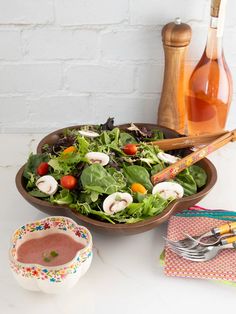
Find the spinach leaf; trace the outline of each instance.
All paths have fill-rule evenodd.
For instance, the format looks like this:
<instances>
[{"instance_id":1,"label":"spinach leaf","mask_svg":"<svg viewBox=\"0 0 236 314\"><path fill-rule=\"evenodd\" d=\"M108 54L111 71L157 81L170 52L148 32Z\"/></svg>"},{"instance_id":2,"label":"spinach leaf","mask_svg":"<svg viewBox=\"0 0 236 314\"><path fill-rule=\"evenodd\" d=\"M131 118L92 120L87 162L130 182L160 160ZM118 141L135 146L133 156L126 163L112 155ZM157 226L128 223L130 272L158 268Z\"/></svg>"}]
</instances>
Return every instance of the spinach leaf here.
<instances>
[{"instance_id":1,"label":"spinach leaf","mask_svg":"<svg viewBox=\"0 0 236 314\"><path fill-rule=\"evenodd\" d=\"M154 165L151 170L151 175L155 175L156 174L164 169L164 165L162 164L156 164L158 165Z\"/></svg>"},{"instance_id":2,"label":"spinach leaf","mask_svg":"<svg viewBox=\"0 0 236 314\"><path fill-rule=\"evenodd\" d=\"M153 186L150 180L150 176L148 172L144 167L136 165L132 165L130 166L124 166L124 174L127 179L129 184L131 185L133 183L139 183L145 186L145 188L149 191L151 191L153 187Z\"/></svg>"},{"instance_id":3,"label":"spinach leaf","mask_svg":"<svg viewBox=\"0 0 236 314\"><path fill-rule=\"evenodd\" d=\"M193 194L197 193L197 185L195 181L190 173L188 169L186 169L184 170L176 176L175 181L179 183L184 189L184 195L189 196Z\"/></svg>"},{"instance_id":4,"label":"spinach leaf","mask_svg":"<svg viewBox=\"0 0 236 314\"><path fill-rule=\"evenodd\" d=\"M199 188L203 187L206 183L207 179L207 175L205 171L205 170L200 167L196 165L193 165L189 167L189 171L196 183L198 188Z\"/></svg>"},{"instance_id":5,"label":"spinach leaf","mask_svg":"<svg viewBox=\"0 0 236 314\"><path fill-rule=\"evenodd\" d=\"M130 143L137 143L137 142L134 137L130 134L125 132L121 132L120 134L119 143L120 146L123 146Z\"/></svg>"},{"instance_id":6,"label":"spinach leaf","mask_svg":"<svg viewBox=\"0 0 236 314\"><path fill-rule=\"evenodd\" d=\"M120 185L113 177L113 176L108 173L104 167L99 164L94 164L84 169L80 177L83 188L86 190L94 191L103 194L111 194L116 192L120 190L121 186Z\"/></svg>"},{"instance_id":7,"label":"spinach leaf","mask_svg":"<svg viewBox=\"0 0 236 314\"><path fill-rule=\"evenodd\" d=\"M31 195L31 196L41 198L45 198L49 197L49 195L44 193L39 190L35 190L37 189L27 192Z\"/></svg>"},{"instance_id":8,"label":"spinach leaf","mask_svg":"<svg viewBox=\"0 0 236 314\"><path fill-rule=\"evenodd\" d=\"M28 179L30 179L32 175L36 173L36 170L40 163L43 162L48 162L49 158L47 154L30 154L29 158L28 159L27 163L24 170L23 176Z\"/></svg>"}]
</instances>

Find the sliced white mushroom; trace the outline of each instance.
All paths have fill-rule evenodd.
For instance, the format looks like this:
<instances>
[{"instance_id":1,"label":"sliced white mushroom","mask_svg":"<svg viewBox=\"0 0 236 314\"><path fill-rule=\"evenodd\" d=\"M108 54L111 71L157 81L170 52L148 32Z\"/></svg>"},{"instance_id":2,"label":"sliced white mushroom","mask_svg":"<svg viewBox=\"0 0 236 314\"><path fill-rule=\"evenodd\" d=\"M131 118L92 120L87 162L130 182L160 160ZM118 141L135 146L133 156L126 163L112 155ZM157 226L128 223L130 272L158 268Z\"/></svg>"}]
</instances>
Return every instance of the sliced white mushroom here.
<instances>
[{"instance_id":1,"label":"sliced white mushroom","mask_svg":"<svg viewBox=\"0 0 236 314\"><path fill-rule=\"evenodd\" d=\"M152 194L155 195L156 193L160 194L161 197L165 199L167 199L171 197L177 199L182 198L184 194L184 190L182 186L179 184L175 182L162 182L157 184L153 187Z\"/></svg>"},{"instance_id":2,"label":"sliced white mushroom","mask_svg":"<svg viewBox=\"0 0 236 314\"><path fill-rule=\"evenodd\" d=\"M91 138L95 138L99 136L100 136L97 132L86 130L88 131L84 130L81 130L79 131L80 135Z\"/></svg>"},{"instance_id":3,"label":"sliced white mushroom","mask_svg":"<svg viewBox=\"0 0 236 314\"><path fill-rule=\"evenodd\" d=\"M109 156L107 154L99 152L90 152L85 155L85 157L92 163L97 163L102 165L103 166L107 165L109 162Z\"/></svg>"},{"instance_id":4,"label":"sliced white mushroom","mask_svg":"<svg viewBox=\"0 0 236 314\"><path fill-rule=\"evenodd\" d=\"M133 202L133 200L132 196L128 193L125 193L117 192L110 195L104 200L103 205L103 209L106 213L111 215L123 210L129 205Z\"/></svg>"},{"instance_id":5,"label":"sliced white mushroom","mask_svg":"<svg viewBox=\"0 0 236 314\"><path fill-rule=\"evenodd\" d=\"M58 184L54 177L50 175L46 175L41 177L36 181L36 185L38 189L42 192L46 194L51 195L55 194L58 188Z\"/></svg>"},{"instance_id":6,"label":"sliced white mushroom","mask_svg":"<svg viewBox=\"0 0 236 314\"><path fill-rule=\"evenodd\" d=\"M166 163L170 164L174 164L175 163L179 160L181 159L179 158L174 156L163 152L159 152L157 155L157 157Z\"/></svg>"}]
</instances>

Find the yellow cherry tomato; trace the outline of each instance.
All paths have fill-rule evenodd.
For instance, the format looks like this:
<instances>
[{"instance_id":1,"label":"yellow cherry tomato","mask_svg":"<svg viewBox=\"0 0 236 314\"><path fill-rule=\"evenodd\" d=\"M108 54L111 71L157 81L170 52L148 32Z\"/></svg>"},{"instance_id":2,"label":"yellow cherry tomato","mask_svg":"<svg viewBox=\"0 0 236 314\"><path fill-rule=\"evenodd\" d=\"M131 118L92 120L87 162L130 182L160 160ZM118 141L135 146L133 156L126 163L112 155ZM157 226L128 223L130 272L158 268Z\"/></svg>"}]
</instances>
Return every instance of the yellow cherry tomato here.
<instances>
[{"instance_id":1,"label":"yellow cherry tomato","mask_svg":"<svg viewBox=\"0 0 236 314\"><path fill-rule=\"evenodd\" d=\"M65 154L72 153L72 152L76 152L76 147L75 146L71 146L67 148L61 153Z\"/></svg>"},{"instance_id":2,"label":"yellow cherry tomato","mask_svg":"<svg viewBox=\"0 0 236 314\"><path fill-rule=\"evenodd\" d=\"M146 194L147 192L146 188L141 184L139 183L133 183L131 186L131 190L134 192L138 192L142 194Z\"/></svg>"}]
</instances>

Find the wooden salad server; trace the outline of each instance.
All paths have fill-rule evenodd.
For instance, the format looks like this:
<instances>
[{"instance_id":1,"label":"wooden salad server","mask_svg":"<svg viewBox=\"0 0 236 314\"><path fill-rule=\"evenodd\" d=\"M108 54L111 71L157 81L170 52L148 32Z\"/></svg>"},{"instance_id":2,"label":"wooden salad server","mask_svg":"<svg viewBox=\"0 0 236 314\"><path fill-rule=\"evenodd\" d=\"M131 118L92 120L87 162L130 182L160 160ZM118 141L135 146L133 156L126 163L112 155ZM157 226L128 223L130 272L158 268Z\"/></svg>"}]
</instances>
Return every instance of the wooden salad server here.
<instances>
[{"instance_id":1,"label":"wooden salad server","mask_svg":"<svg viewBox=\"0 0 236 314\"><path fill-rule=\"evenodd\" d=\"M194 152L183 158L156 174L151 177L152 182L154 185L160 182L169 180L174 178L175 176L188 167L194 164L208 155L212 152L213 152L230 142L236 141L236 128L235 130L226 132L226 133L220 136L209 144L203 147L198 149Z\"/></svg>"},{"instance_id":2,"label":"wooden salad server","mask_svg":"<svg viewBox=\"0 0 236 314\"><path fill-rule=\"evenodd\" d=\"M199 146L210 143L218 138L222 135L226 134L228 132L226 131L223 132L205 135L197 136L188 136L184 137L167 139L150 142L149 143L150 145L154 145L165 151L170 150L179 149L183 148ZM140 144L136 144L137 147Z\"/></svg>"}]
</instances>

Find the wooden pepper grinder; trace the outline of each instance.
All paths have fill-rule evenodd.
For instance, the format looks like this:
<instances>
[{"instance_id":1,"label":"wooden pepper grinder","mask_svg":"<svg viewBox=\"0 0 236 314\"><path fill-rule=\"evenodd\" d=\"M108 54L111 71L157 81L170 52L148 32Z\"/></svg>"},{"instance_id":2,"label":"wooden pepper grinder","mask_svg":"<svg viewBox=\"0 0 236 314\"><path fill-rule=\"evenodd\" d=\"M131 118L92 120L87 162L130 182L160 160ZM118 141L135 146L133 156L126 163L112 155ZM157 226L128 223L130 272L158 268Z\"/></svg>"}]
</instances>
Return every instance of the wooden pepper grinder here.
<instances>
[{"instance_id":1,"label":"wooden pepper grinder","mask_svg":"<svg viewBox=\"0 0 236 314\"><path fill-rule=\"evenodd\" d=\"M165 64L164 79L158 113L158 124L171 128L181 133L185 132L186 115L185 106L185 91L184 64L186 52L190 42L192 33L191 28L188 24L182 23L180 18L176 18L175 22L169 23L162 28L162 38L165 56Z\"/></svg>"}]
</instances>

